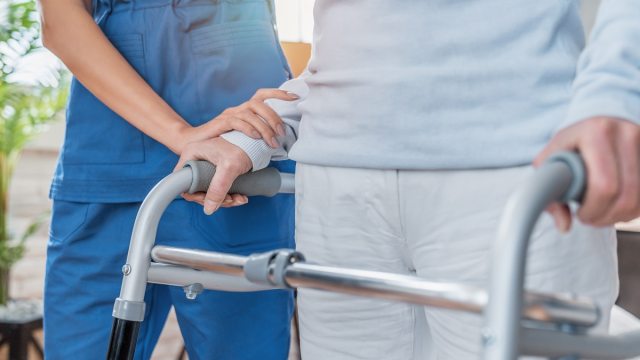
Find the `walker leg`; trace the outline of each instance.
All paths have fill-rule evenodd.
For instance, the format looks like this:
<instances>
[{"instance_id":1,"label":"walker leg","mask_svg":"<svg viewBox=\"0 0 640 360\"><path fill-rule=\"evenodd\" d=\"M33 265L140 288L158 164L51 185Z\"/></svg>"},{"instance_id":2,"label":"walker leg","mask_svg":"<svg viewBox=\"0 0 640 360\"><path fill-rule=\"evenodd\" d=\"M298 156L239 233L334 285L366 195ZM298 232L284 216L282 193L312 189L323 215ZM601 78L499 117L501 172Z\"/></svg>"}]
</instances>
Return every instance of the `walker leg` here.
<instances>
[{"instance_id":1,"label":"walker leg","mask_svg":"<svg viewBox=\"0 0 640 360\"><path fill-rule=\"evenodd\" d=\"M109 347L107 355L107 360L132 360L134 356L136 343L141 322L136 321L126 320L115 318L114 319L109 343Z\"/></svg>"}]
</instances>

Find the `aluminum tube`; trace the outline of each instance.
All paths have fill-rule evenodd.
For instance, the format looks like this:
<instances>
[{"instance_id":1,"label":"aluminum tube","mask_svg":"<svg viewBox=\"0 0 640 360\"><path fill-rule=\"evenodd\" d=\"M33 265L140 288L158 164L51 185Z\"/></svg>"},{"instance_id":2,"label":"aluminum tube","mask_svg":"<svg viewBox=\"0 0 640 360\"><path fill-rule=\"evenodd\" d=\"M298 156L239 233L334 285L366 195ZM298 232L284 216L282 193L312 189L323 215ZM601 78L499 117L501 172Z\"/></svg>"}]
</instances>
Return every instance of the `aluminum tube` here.
<instances>
[{"instance_id":1,"label":"aluminum tube","mask_svg":"<svg viewBox=\"0 0 640 360\"><path fill-rule=\"evenodd\" d=\"M485 360L512 360L517 358L521 311L523 298L522 292L527 249L530 235L539 216L550 203L561 198L572 182L572 173L569 167L561 162L550 162L540 167L528 181L521 186L509 199L502 216L492 254L493 263L490 280L490 297L485 318L485 324L482 331Z\"/></svg>"},{"instance_id":2,"label":"aluminum tube","mask_svg":"<svg viewBox=\"0 0 640 360\"><path fill-rule=\"evenodd\" d=\"M304 263L295 263L285 269L285 280L290 286L298 288L309 288L360 296L372 297L395 301L399 301L422 305L461 310L471 312L480 313L487 301L485 291L474 287L454 284L432 282L413 276L380 272L324 266Z\"/></svg>"},{"instance_id":3,"label":"aluminum tube","mask_svg":"<svg viewBox=\"0 0 640 360\"><path fill-rule=\"evenodd\" d=\"M238 276L244 276L243 266L246 263L247 257L222 253L164 246L157 246L152 249L151 254L152 259L157 262L169 264L185 266L195 269L211 271Z\"/></svg>"},{"instance_id":4,"label":"aluminum tube","mask_svg":"<svg viewBox=\"0 0 640 360\"><path fill-rule=\"evenodd\" d=\"M487 303L486 290L470 286L446 283L431 282L414 276L323 266L304 263L294 263L285 270L285 280L290 286L298 288L311 288L360 296L365 296L412 303L420 305L432 306L476 313L482 313ZM525 303L522 313L525 319L549 323L567 323L578 326L590 326L595 324L599 318L597 306L587 299L578 299L569 297L526 292Z\"/></svg>"},{"instance_id":5,"label":"aluminum tube","mask_svg":"<svg viewBox=\"0 0 640 360\"><path fill-rule=\"evenodd\" d=\"M243 277L209 271L202 271L180 266L170 265L165 264L151 263L148 273L148 282L152 283L183 287L193 284L198 283L202 284L205 289L226 291L233 292L250 292L274 289L272 287L260 285L250 282Z\"/></svg>"},{"instance_id":6,"label":"aluminum tube","mask_svg":"<svg viewBox=\"0 0 640 360\"><path fill-rule=\"evenodd\" d=\"M474 287L447 283L432 282L413 276L344 268L332 267L298 262L288 266L285 272L285 280L292 287L312 288L363 296L368 296L432 306L442 307L478 313L482 312L487 302L486 290ZM562 295L550 295L530 292L525 294L525 306L522 313L526 319L550 323L567 323L577 326L592 326L599 320L598 308L590 300ZM248 257L206 251L159 246L155 246L152 252L153 261L236 276L243 276L243 267Z\"/></svg>"},{"instance_id":7,"label":"aluminum tube","mask_svg":"<svg viewBox=\"0 0 640 360\"><path fill-rule=\"evenodd\" d=\"M123 268L124 275L119 299L126 301L143 302L145 293L150 259L149 255L156 238L157 229L160 218L170 203L180 194L188 190L191 185L192 178L191 169L183 169L166 177L152 189L143 202L137 214L131 238L126 264Z\"/></svg>"},{"instance_id":8,"label":"aluminum tube","mask_svg":"<svg viewBox=\"0 0 640 360\"><path fill-rule=\"evenodd\" d=\"M280 173L281 177L281 183L279 193L295 193L295 176L294 174L284 173Z\"/></svg>"}]
</instances>

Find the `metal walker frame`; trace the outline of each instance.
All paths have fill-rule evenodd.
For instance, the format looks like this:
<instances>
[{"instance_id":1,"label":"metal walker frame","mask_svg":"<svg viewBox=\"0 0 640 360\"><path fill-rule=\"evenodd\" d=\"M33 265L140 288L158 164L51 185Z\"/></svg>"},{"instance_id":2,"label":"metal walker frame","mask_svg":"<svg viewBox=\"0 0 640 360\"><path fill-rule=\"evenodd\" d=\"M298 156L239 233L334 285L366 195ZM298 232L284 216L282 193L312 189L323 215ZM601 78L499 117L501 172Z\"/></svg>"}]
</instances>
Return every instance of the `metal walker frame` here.
<instances>
[{"instance_id":1,"label":"metal walker frame","mask_svg":"<svg viewBox=\"0 0 640 360\"><path fill-rule=\"evenodd\" d=\"M493 260L489 290L459 284L432 282L413 276L319 265L306 262L303 255L290 249L277 250L246 257L206 251L154 245L158 223L167 206L181 193L206 191L215 171L215 166L203 161L189 162L183 169L168 176L155 186L145 199L136 217L126 264L122 267L123 279L120 296L115 301L113 313L114 319L107 359L128 360L133 358L138 330L145 313L144 293L148 282L183 287L188 298L193 298L206 289L229 291L258 291L277 288L308 288L483 314L482 343L482 358L486 360L515 360L519 354L549 357L553 359L624 359L640 354L640 330L614 336L588 334L587 330L599 321L600 311L592 301L572 295L545 294L523 291L524 273L529 238L540 215L549 204L556 201L579 201L585 188L585 168L578 154L564 152L554 155L511 195L503 214L492 251ZM275 169L269 168L238 177L230 192L266 196L294 192L293 174L281 174Z\"/></svg>"}]
</instances>

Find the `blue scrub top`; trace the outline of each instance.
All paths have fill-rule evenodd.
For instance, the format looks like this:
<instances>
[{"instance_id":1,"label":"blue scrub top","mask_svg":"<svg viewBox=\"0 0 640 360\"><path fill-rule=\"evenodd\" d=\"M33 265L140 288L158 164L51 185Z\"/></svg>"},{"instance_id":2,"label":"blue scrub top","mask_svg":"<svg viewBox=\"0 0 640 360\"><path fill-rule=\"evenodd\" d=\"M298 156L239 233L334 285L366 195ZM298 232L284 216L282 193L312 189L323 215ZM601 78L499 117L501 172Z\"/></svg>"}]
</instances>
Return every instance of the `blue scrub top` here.
<instances>
[{"instance_id":1,"label":"blue scrub top","mask_svg":"<svg viewBox=\"0 0 640 360\"><path fill-rule=\"evenodd\" d=\"M201 125L215 117L228 107L239 105L248 99L260 88L276 88L290 77L288 65L280 47L275 29L272 0L93 0L94 18L108 38L134 68L171 107L193 126ZM171 172L179 158L163 145L142 133L108 108L95 97L77 80L73 78L67 112L65 138L50 191L53 200L112 203L139 202L158 181ZM294 168L293 161L284 161L271 164L283 171L292 172Z\"/></svg>"}]
</instances>

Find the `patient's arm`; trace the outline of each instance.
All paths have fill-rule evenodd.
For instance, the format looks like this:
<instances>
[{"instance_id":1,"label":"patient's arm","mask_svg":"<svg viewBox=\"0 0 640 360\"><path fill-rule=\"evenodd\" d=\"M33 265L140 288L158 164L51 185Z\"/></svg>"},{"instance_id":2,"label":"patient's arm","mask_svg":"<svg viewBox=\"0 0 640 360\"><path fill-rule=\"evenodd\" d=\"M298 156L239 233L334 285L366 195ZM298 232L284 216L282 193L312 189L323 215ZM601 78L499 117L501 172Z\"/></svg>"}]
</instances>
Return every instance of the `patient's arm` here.
<instances>
[{"instance_id":1,"label":"patient's arm","mask_svg":"<svg viewBox=\"0 0 640 360\"><path fill-rule=\"evenodd\" d=\"M640 0L604 0L601 5L598 14L588 45L580 56L568 115L559 128L564 128L583 120L600 116L624 119L640 124L640 64Z\"/></svg>"},{"instance_id":2,"label":"patient's arm","mask_svg":"<svg viewBox=\"0 0 640 360\"><path fill-rule=\"evenodd\" d=\"M577 214L581 222L595 226L608 226L621 221L627 221L640 216L640 21L640 0L603 0L590 43L580 57L569 110L565 121L560 124L559 130L536 160L536 164L540 164L552 153L561 150L580 151L587 169L588 185L583 203ZM571 211L566 205L554 204L549 209L559 229L567 231L571 223Z\"/></svg>"}]
</instances>

